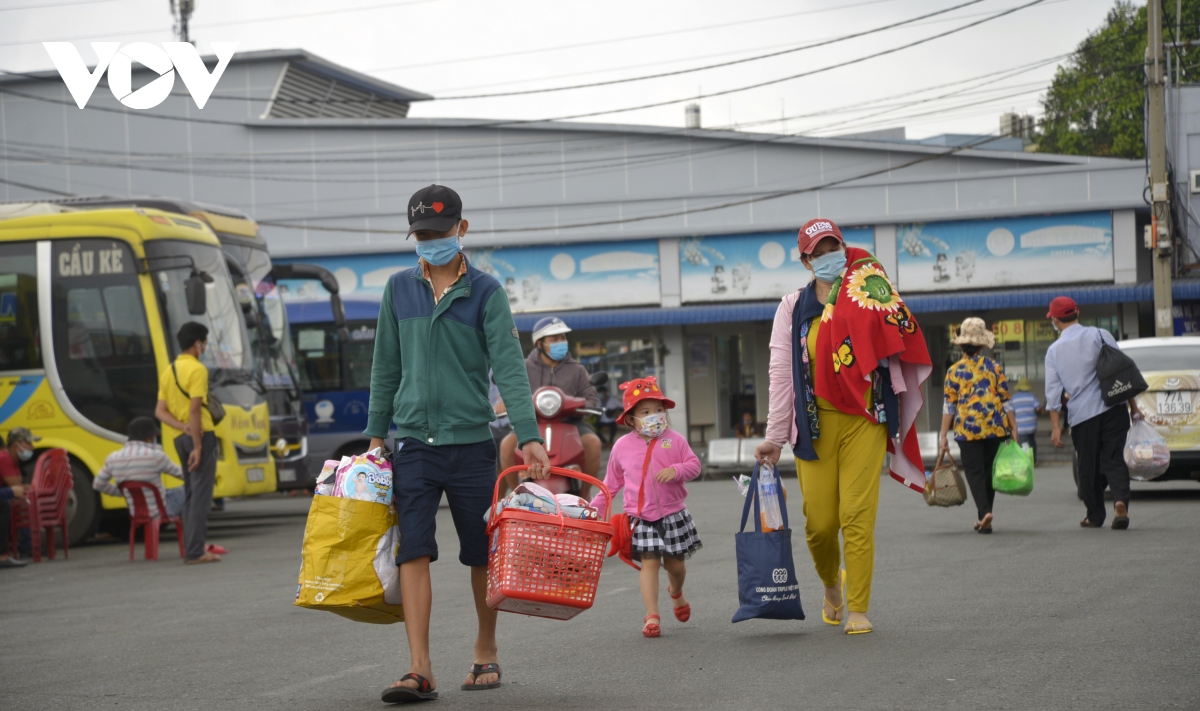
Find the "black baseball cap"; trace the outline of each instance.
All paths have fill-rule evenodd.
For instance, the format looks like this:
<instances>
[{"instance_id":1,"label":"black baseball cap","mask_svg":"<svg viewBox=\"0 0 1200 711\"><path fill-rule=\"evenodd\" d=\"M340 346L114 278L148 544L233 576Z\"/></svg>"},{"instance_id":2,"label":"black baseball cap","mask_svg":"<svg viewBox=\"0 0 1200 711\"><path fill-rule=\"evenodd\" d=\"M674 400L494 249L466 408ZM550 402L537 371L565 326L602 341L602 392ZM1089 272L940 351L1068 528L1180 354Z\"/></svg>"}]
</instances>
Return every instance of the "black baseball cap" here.
<instances>
[{"instance_id":1,"label":"black baseball cap","mask_svg":"<svg viewBox=\"0 0 1200 711\"><path fill-rule=\"evenodd\" d=\"M431 230L437 232L447 232L461 219L462 205L460 197L454 190L441 185L433 184L417 191L411 196L408 204L409 218L409 236L419 230Z\"/></svg>"}]
</instances>

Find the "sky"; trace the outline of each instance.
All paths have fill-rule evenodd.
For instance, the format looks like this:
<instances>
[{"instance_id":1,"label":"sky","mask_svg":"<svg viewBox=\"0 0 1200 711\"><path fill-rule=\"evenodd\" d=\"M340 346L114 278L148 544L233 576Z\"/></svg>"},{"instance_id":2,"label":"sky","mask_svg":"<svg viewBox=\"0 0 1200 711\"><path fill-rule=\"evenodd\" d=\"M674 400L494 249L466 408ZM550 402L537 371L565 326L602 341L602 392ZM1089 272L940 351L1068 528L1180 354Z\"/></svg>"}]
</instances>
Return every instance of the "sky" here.
<instances>
[{"instance_id":1,"label":"sky","mask_svg":"<svg viewBox=\"0 0 1200 711\"><path fill-rule=\"evenodd\" d=\"M502 119L555 119L592 114L575 121L683 126L685 104L698 100L703 127L824 136L904 126L910 139L946 133L994 133L1004 112L1040 114L1040 101L1058 63L1101 23L1115 0L1048 0L952 34L873 58L868 56L901 47L1033 2L1029 0L609 0L344 0L338 3L312 0L196 0L191 33L202 54L210 54L209 41L236 41L239 51L298 47L364 73L438 98L413 104L409 116ZM95 61L88 41L159 42L174 40L167 0L0 0L0 70L23 72L53 68L41 41L73 41L89 63ZM569 86L692 69L817 44L825 44L763 59L660 78L537 94L454 100L449 97ZM967 4L963 7L899 27L839 41L827 42ZM663 106L626 111L615 110L667 102Z\"/></svg>"}]
</instances>

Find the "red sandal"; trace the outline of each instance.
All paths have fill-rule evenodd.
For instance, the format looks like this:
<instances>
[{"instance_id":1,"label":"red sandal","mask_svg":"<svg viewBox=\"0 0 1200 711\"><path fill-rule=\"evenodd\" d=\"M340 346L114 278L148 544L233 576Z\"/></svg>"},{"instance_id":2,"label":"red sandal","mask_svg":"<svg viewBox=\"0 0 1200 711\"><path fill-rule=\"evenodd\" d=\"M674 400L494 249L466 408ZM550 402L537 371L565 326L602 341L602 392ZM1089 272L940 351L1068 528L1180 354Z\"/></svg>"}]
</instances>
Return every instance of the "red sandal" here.
<instances>
[{"instance_id":1,"label":"red sandal","mask_svg":"<svg viewBox=\"0 0 1200 711\"><path fill-rule=\"evenodd\" d=\"M660 616L656 614L649 614L643 619L644 625L642 629L642 634L647 638L657 638L661 636ZM660 622L650 622L652 618Z\"/></svg>"},{"instance_id":2,"label":"red sandal","mask_svg":"<svg viewBox=\"0 0 1200 711\"><path fill-rule=\"evenodd\" d=\"M679 607L673 607L673 611L676 619L682 623L686 622L690 619L691 609L690 603ZM668 585L667 590L669 597L673 600L679 600L682 596L682 591L674 595Z\"/></svg>"}]
</instances>

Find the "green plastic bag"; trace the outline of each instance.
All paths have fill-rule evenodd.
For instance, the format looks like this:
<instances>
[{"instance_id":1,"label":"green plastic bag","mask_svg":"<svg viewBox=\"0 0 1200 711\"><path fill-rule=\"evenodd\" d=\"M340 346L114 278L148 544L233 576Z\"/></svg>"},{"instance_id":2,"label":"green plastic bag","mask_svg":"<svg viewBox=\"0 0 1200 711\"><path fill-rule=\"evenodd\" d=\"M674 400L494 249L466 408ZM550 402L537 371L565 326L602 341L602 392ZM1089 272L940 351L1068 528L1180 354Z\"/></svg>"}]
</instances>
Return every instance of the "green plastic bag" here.
<instances>
[{"instance_id":1,"label":"green plastic bag","mask_svg":"<svg viewBox=\"0 0 1200 711\"><path fill-rule=\"evenodd\" d=\"M1032 454L1011 439L1001 444L994 460L992 478L993 488L998 492L1025 497L1033 490L1034 480L1034 465Z\"/></svg>"}]
</instances>

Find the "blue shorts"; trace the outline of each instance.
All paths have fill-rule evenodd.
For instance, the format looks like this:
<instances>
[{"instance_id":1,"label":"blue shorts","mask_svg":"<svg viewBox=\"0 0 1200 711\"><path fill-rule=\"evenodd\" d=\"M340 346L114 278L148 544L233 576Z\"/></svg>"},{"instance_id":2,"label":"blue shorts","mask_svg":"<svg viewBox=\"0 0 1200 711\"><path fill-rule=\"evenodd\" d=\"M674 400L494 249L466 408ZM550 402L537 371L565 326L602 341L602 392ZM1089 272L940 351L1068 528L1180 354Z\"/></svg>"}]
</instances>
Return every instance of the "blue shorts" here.
<instances>
[{"instance_id":1,"label":"blue shorts","mask_svg":"<svg viewBox=\"0 0 1200 711\"><path fill-rule=\"evenodd\" d=\"M401 537L395 565L425 556L437 561L436 517L443 491L446 496L460 543L460 563L472 567L485 567L488 563L488 542L484 515L491 505L497 476L496 465L497 445L490 439L473 444L432 446L412 437L397 442L398 449L393 456L393 475L394 495Z\"/></svg>"}]
</instances>

